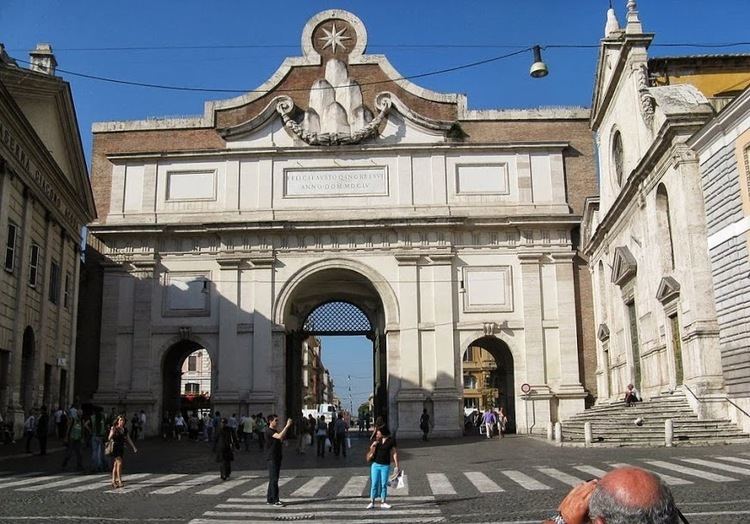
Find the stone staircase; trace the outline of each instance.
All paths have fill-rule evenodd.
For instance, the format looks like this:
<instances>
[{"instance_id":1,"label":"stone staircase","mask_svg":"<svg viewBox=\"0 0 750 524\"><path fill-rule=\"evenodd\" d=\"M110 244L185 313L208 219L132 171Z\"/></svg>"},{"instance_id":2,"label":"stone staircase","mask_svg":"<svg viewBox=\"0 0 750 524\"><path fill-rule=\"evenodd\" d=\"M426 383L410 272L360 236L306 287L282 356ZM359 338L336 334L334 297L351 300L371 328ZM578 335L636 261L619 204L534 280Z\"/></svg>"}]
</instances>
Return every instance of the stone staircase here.
<instances>
[{"instance_id":1,"label":"stone staircase","mask_svg":"<svg viewBox=\"0 0 750 524\"><path fill-rule=\"evenodd\" d=\"M730 421L718 419L706 419L700 420L691 408L683 392L677 392L673 394L656 397L629 407L622 401L592 407L562 422L563 443L584 445L584 422L590 422L592 426L592 446L631 446L635 447L664 446L665 440L665 422L668 418L673 420L674 433L673 446L722 444L735 443L750 443L750 436L744 433ZM644 421L642 426L638 426L633 422L640 417Z\"/></svg>"}]
</instances>

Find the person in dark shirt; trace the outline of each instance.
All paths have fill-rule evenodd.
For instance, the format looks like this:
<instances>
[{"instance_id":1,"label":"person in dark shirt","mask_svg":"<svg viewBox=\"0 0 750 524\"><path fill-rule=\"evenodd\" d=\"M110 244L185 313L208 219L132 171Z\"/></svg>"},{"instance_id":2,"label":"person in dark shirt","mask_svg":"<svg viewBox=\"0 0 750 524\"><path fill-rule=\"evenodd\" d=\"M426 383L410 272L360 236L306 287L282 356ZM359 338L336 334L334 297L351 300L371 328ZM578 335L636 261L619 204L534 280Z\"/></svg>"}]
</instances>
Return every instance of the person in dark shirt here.
<instances>
[{"instance_id":1,"label":"person in dark shirt","mask_svg":"<svg viewBox=\"0 0 750 524\"><path fill-rule=\"evenodd\" d=\"M368 462L371 462L371 485L370 502L366 509L374 509L377 497L381 500L381 508L388 509L392 506L386 502L387 492L387 486L389 475L391 459L393 460L396 472L399 471L399 463L396 439L390 435L390 431L386 425L377 428L375 432L375 437L370 446L367 456Z\"/></svg>"},{"instance_id":2,"label":"person in dark shirt","mask_svg":"<svg viewBox=\"0 0 750 524\"><path fill-rule=\"evenodd\" d=\"M265 452L268 468L269 476L269 480L267 492L267 504L279 507L283 507L284 503L279 500L279 486L278 484L282 459L282 445L287 433L292 426L292 420L288 419L283 429L278 431L278 417L274 414L270 414L267 419L268 425L265 431Z\"/></svg>"}]
</instances>

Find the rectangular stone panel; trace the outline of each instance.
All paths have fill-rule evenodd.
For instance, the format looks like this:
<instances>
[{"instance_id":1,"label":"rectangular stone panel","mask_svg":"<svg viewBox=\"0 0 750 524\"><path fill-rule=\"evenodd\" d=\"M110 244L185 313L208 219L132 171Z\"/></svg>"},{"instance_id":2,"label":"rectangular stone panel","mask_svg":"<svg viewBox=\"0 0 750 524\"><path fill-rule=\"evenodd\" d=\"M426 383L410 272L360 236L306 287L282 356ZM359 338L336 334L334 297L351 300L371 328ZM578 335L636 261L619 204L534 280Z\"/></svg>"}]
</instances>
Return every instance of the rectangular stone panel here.
<instances>
[{"instance_id":1,"label":"rectangular stone panel","mask_svg":"<svg viewBox=\"0 0 750 524\"><path fill-rule=\"evenodd\" d=\"M167 190L166 201L173 201L216 200L216 173L213 169L206 171L169 171L167 174Z\"/></svg>"},{"instance_id":2,"label":"rectangular stone panel","mask_svg":"<svg viewBox=\"0 0 750 524\"><path fill-rule=\"evenodd\" d=\"M127 166L125 174L125 186L123 208L124 211L142 211L144 174L144 166Z\"/></svg>"},{"instance_id":3,"label":"rectangular stone panel","mask_svg":"<svg viewBox=\"0 0 750 524\"><path fill-rule=\"evenodd\" d=\"M510 266L487 266L485 267L465 267L463 276L465 289L464 298L464 312L513 311L512 270Z\"/></svg>"},{"instance_id":4,"label":"rectangular stone panel","mask_svg":"<svg viewBox=\"0 0 750 524\"><path fill-rule=\"evenodd\" d=\"M284 198L296 198L354 196L388 195L388 169L384 166L373 166L375 167L352 168L284 169Z\"/></svg>"},{"instance_id":5,"label":"rectangular stone panel","mask_svg":"<svg viewBox=\"0 0 750 524\"><path fill-rule=\"evenodd\" d=\"M209 275L205 273L183 272L172 272L164 275L163 316L208 316L210 312L210 294Z\"/></svg>"},{"instance_id":6,"label":"rectangular stone panel","mask_svg":"<svg viewBox=\"0 0 750 524\"><path fill-rule=\"evenodd\" d=\"M509 184L509 175L507 163L492 163L490 164L460 164L456 165L456 188L458 194L466 194L477 193L486 194L507 195L510 193Z\"/></svg>"}]
</instances>

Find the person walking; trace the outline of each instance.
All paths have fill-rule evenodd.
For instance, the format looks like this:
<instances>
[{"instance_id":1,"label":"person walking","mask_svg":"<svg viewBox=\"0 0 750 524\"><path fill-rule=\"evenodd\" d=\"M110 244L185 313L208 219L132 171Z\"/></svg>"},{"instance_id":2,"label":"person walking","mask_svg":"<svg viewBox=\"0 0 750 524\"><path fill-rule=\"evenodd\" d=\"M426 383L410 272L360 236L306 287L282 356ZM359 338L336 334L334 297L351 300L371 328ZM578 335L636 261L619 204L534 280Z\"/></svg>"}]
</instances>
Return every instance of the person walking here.
<instances>
[{"instance_id":1,"label":"person walking","mask_svg":"<svg viewBox=\"0 0 750 524\"><path fill-rule=\"evenodd\" d=\"M500 407L498 413L497 419L498 429L499 438L503 438L507 428L507 424L508 420L504 407Z\"/></svg>"},{"instance_id":2,"label":"person walking","mask_svg":"<svg viewBox=\"0 0 750 524\"><path fill-rule=\"evenodd\" d=\"M279 500L279 486L278 484L282 459L282 443L285 439L288 432L292 426L292 419L287 419L285 426L280 432L278 429L278 418L275 414L270 414L267 419L268 425L266 430L265 447L269 476L267 495L267 504L273 505L279 507L283 507L284 503Z\"/></svg>"},{"instance_id":3,"label":"person walking","mask_svg":"<svg viewBox=\"0 0 750 524\"><path fill-rule=\"evenodd\" d=\"M41 408L39 417L37 421L37 438L39 442L39 446L40 450L39 455L42 456L46 455L48 433L49 431L49 418L47 408L44 404Z\"/></svg>"},{"instance_id":4,"label":"person walking","mask_svg":"<svg viewBox=\"0 0 750 524\"><path fill-rule=\"evenodd\" d=\"M97 407L91 419L91 469L95 472L99 472L104 471L104 466L103 443L106 432L106 426L102 408Z\"/></svg>"},{"instance_id":5,"label":"person walking","mask_svg":"<svg viewBox=\"0 0 750 524\"><path fill-rule=\"evenodd\" d=\"M140 410L139 421L139 425L140 433L139 440L141 440L145 439L147 428L146 429L147 418L144 410Z\"/></svg>"},{"instance_id":6,"label":"person walking","mask_svg":"<svg viewBox=\"0 0 750 524\"><path fill-rule=\"evenodd\" d=\"M246 452L249 451L249 444L252 439L255 429L255 415L245 417L243 425L244 446Z\"/></svg>"},{"instance_id":7,"label":"person walking","mask_svg":"<svg viewBox=\"0 0 750 524\"><path fill-rule=\"evenodd\" d=\"M181 440L181 436L185 431L185 421L183 415L179 411L175 417L175 432L177 440Z\"/></svg>"},{"instance_id":8,"label":"person walking","mask_svg":"<svg viewBox=\"0 0 750 524\"><path fill-rule=\"evenodd\" d=\"M334 430L333 434L334 440L334 453L337 458L342 452L344 457L347 455L346 438L348 427L343 418L343 413L339 412L336 420L334 423Z\"/></svg>"},{"instance_id":9,"label":"person walking","mask_svg":"<svg viewBox=\"0 0 750 524\"><path fill-rule=\"evenodd\" d=\"M296 423L296 430L297 438L296 453L301 454L305 454L305 439L308 434L307 429L307 420L301 411Z\"/></svg>"},{"instance_id":10,"label":"person walking","mask_svg":"<svg viewBox=\"0 0 750 524\"><path fill-rule=\"evenodd\" d=\"M422 438L424 442L428 440L428 433L430 429L430 417L427 411L427 409L423 409L423 413L420 417L420 429L423 434Z\"/></svg>"},{"instance_id":11,"label":"person walking","mask_svg":"<svg viewBox=\"0 0 750 524\"><path fill-rule=\"evenodd\" d=\"M487 407L482 418L482 424L485 429L486 438L491 439L494 425L496 421L494 413Z\"/></svg>"},{"instance_id":12,"label":"person walking","mask_svg":"<svg viewBox=\"0 0 750 524\"><path fill-rule=\"evenodd\" d=\"M256 421L256 432L258 437L259 445L260 450L263 451L265 448L266 438L266 434L267 424L262 412L257 414Z\"/></svg>"},{"instance_id":13,"label":"person walking","mask_svg":"<svg viewBox=\"0 0 750 524\"><path fill-rule=\"evenodd\" d=\"M237 439L236 434L229 425L228 420L224 417L221 421L217 441L216 462L220 463L220 475L222 480L228 480L231 474L231 463L234 459L234 448L239 449L239 443Z\"/></svg>"},{"instance_id":14,"label":"person walking","mask_svg":"<svg viewBox=\"0 0 750 524\"><path fill-rule=\"evenodd\" d=\"M387 487L390 469L390 464L392 460L395 467L395 472L400 471L397 446L395 438L391 436L389 429L385 425L375 429L375 438L371 444L367 454L367 459L371 464L371 481L370 502L366 509L374 509L376 499L380 498L382 509L390 509L391 505L387 503Z\"/></svg>"},{"instance_id":15,"label":"person walking","mask_svg":"<svg viewBox=\"0 0 750 524\"><path fill-rule=\"evenodd\" d=\"M62 465L64 471L68 462L75 452L76 458L76 469L79 471L83 469L81 448L83 436L83 424L78 410L71 410L71 415L68 420L68 425L65 442L67 447L65 456Z\"/></svg>"},{"instance_id":16,"label":"person walking","mask_svg":"<svg viewBox=\"0 0 750 524\"><path fill-rule=\"evenodd\" d=\"M307 430L309 434L310 438L310 445L311 447L315 445L315 435L317 427L317 422L315 418L312 414L308 414L307 425Z\"/></svg>"},{"instance_id":17,"label":"person walking","mask_svg":"<svg viewBox=\"0 0 750 524\"><path fill-rule=\"evenodd\" d=\"M32 453L31 447L32 441L36 433L37 424L35 415L32 409L24 422L24 433L26 445L25 446L25 453Z\"/></svg>"},{"instance_id":18,"label":"person walking","mask_svg":"<svg viewBox=\"0 0 750 524\"><path fill-rule=\"evenodd\" d=\"M321 457L325 457L325 442L327 435L327 425L325 421L325 416L321 415L318 420L316 428L317 450L317 456Z\"/></svg>"},{"instance_id":19,"label":"person walking","mask_svg":"<svg viewBox=\"0 0 750 524\"><path fill-rule=\"evenodd\" d=\"M238 438L238 426L239 428L238 420L235 413L234 412L228 420L227 424L231 431L233 432L235 440L239 439Z\"/></svg>"},{"instance_id":20,"label":"person walking","mask_svg":"<svg viewBox=\"0 0 750 524\"><path fill-rule=\"evenodd\" d=\"M111 480L113 488L119 488L123 486L121 477L125 445L126 441L132 449L134 453L137 453L137 449L131 439L125 426L126 421L124 416L118 416L108 435L108 440L113 440L113 450L111 456L113 461L112 476Z\"/></svg>"}]
</instances>

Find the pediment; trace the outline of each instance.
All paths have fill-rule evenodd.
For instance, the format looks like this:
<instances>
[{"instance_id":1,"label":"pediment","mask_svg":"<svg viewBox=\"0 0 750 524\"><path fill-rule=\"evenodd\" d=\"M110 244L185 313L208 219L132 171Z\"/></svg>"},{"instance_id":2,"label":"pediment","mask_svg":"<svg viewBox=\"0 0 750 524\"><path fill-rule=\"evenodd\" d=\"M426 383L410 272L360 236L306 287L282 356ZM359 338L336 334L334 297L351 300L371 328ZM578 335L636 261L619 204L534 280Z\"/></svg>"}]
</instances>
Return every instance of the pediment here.
<instances>
[{"instance_id":1,"label":"pediment","mask_svg":"<svg viewBox=\"0 0 750 524\"><path fill-rule=\"evenodd\" d=\"M663 305L673 299L678 297L680 292L680 285L673 277L668 276L661 278L657 291L656 297Z\"/></svg>"},{"instance_id":2,"label":"pediment","mask_svg":"<svg viewBox=\"0 0 750 524\"><path fill-rule=\"evenodd\" d=\"M637 261L627 246L620 246L615 248L613 260L612 273L612 282L619 286L623 286L633 278L637 272Z\"/></svg>"},{"instance_id":3,"label":"pediment","mask_svg":"<svg viewBox=\"0 0 750 524\"><path fill-rule=\"evenodd\" d=\"M597 339L603 342L604 341L608 340L610 337L610 331L606 323L603 323L599 325L597 332Z\"/></svg>"}]
</instances>

